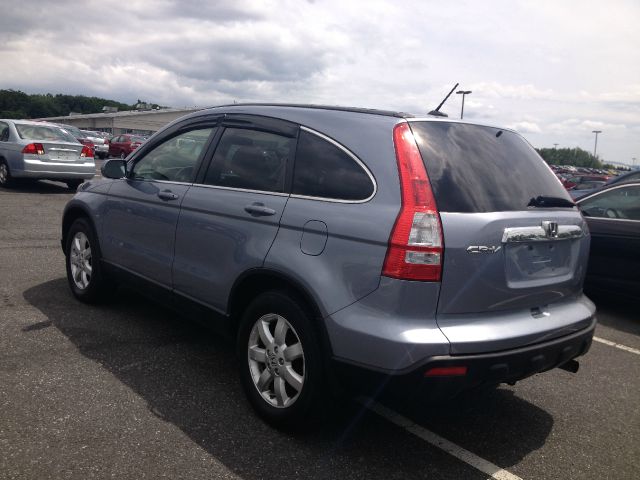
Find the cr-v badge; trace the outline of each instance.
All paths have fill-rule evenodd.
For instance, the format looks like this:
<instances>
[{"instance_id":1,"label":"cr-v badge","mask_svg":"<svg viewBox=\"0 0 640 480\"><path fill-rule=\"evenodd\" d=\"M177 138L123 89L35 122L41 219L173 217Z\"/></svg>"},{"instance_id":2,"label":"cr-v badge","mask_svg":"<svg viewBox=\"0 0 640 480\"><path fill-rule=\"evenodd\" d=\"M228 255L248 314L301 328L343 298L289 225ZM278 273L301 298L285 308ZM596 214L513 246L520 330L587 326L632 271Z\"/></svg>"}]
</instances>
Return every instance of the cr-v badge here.
<instances>
[{"instance_id":1,"label":"cr-v badge","mask_svg":"<svg viewBox=\"0 0 640 480\"><path fill-rule=\"evenodd\" d=\"M486 253L490 253L492 254L497 252L497 251L501 249L501 246L469 246L466 250L468 253L473 254Z\"/></svg>"}]
</instances>

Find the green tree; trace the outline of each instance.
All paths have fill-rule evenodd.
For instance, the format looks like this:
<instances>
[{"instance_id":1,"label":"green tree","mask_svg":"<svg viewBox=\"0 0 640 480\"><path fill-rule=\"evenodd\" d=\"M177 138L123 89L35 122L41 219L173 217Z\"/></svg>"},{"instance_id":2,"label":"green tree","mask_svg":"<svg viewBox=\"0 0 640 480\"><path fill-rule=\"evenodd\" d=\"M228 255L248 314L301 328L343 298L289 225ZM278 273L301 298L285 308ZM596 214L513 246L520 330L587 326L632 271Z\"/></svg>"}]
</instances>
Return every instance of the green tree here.
<instances>
[{"instance_id":1,"label":"green tree","mask_svg":"<svg viewBox=\"0 0 640 480\"><path fill-rule=\"evenodd\" d=\"M603 168L602 162L592 154L579 148L563 148L559 149L553 148L541 148L536 150L540 155L548 164L557 165L568 165L581 167L598 168Z\"/></svg>"}]
</instances>

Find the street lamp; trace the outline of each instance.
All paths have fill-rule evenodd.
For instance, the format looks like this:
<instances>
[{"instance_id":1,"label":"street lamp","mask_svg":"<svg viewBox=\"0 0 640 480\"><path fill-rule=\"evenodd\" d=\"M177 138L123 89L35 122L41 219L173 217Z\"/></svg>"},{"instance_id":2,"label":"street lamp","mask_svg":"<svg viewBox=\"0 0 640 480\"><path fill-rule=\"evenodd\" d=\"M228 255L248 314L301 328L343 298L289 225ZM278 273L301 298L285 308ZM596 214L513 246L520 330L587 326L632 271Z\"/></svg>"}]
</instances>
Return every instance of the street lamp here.
<instances>
[{"instance_id":1,"label":"street lamp","mask_svg":"<svg viewBox=\"0 0 640 480\"><path fill-rule=\"evenodd\" d=\"M592 155L597 158L596 154L597 150L597 146L598 134L603 132L599 130L595 130L591 132L595 134L595 141L594 150L594 154Z\"/></svg>"},{"instance_id":2,"label":"street lamp","mask_svg":"<svg viewBox=\"0 0 640 480\"><path fill-rule=\"evenodd\" d=\"M554 145L554 149L557 149L557 146L560 144L557 143L552 144Z\"/></svg>"},{"instance_id":3,"label":"street lamp","mask_svg":"<svg viewBox=\"0 0 640 480\"><path fill-rule=\"evenodd\" d=\"M472 93L472 91L468 91L460 90L455 93L457 94L462 94L462 100L461 117L459 118L463 119L464 110L464 106L465 96Z\"/></svg>"}]
</instances>

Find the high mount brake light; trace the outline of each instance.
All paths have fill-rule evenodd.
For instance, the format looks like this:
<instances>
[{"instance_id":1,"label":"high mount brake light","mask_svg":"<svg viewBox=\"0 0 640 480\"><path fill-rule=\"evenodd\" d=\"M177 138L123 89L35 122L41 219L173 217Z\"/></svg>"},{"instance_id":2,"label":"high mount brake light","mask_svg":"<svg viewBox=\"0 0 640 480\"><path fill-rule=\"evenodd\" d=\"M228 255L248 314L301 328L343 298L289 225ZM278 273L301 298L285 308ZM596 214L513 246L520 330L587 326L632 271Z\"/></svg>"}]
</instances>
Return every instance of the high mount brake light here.
<instances>
[{"instance_id":1,"label":"high mount brake light","mask_svg":"<svg viewBox=\"0 0 640 480\"><path fill-rule=\"evenodd\" d=\"M409 124L405 122L395 125L393 136L400 180L402 205L391 234L384 264L382 274L389 277L407 280L441 281L443 245L442 228L439 213L425 167Z\"/></svg>"},{"instance_id":2,"label":"high mount brake light","mask_svg":"<svg viewBox=\"0 0 640 480\"><path fill-rule=\"evenodd\" d=\"M27 154L38 155L42 155L45 153L43 145L40 143L32 143L27 145L23 148L22 153Z\"/></svg>"}]
</instances>

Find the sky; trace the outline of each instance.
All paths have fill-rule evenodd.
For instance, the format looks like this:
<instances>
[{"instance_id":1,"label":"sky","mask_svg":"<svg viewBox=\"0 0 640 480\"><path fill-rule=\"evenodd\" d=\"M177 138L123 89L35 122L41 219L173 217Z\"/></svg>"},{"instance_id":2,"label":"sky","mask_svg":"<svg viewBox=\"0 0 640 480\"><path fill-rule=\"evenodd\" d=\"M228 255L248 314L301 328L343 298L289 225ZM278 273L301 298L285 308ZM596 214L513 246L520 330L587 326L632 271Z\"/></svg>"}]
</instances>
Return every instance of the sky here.
<instances>
[{"instance_id":1,"label":"sky","mask_svg":"<svg viewBox=\"0 0 640 480\"><path fill-rule=\"evenodd\" d=\"M23 0L3 2L0 18L0 89L15 89L30 93L56 93L97 96L134 104L137 99L174 107L210 106L235 102L308 103L390 109L422 115L436 107L457 81L460 89L473 91L465 100L465 120L512 128L524 135L535 147L581 148L593 153L595 130L600 130L597 153L603 160L631 164L635 156L640 166L640 0L513 0L509 1L361 0L218 0L112 1ZM462 95L453 95L441 110L453 118L459 118Z\"/></svg>"}]
</instances>

